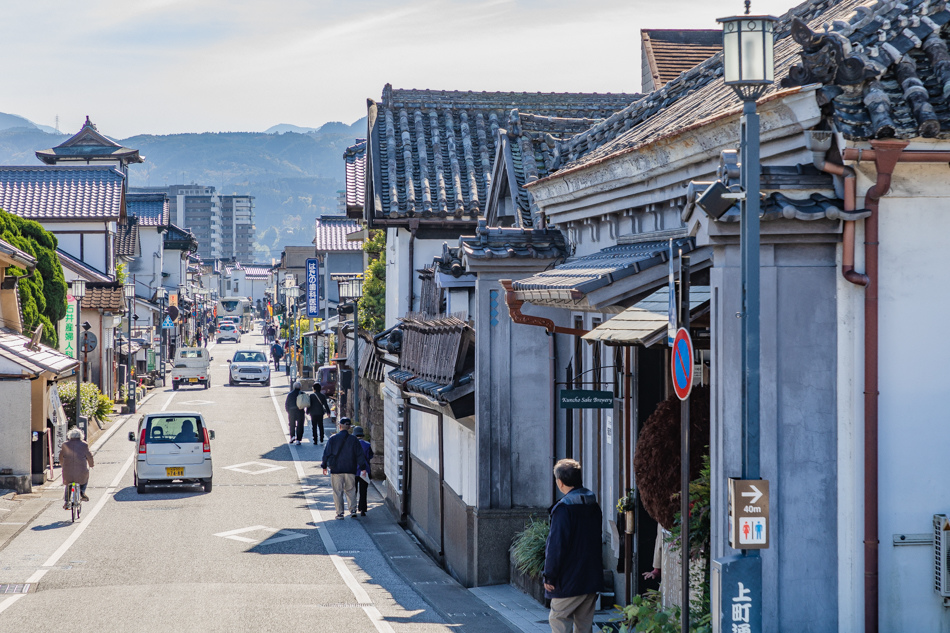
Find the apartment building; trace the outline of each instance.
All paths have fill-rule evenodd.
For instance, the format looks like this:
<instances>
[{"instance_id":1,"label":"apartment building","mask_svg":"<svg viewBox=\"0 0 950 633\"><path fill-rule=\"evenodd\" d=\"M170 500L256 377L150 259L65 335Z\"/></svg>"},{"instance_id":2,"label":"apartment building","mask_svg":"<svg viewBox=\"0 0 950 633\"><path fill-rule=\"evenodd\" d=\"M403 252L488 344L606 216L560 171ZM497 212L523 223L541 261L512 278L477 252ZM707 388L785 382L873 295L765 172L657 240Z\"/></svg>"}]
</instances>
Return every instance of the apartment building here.
<instances>
[{"instance_id":1,"label":"apartment building","mask_svg":"<svg viewBox=\"0 0 950 633\"><path fill-rule=\"evenodd\" d=\"M198 256L202 259L235 259L239 261L252 261L255 232L253 213L253 195L220 195L213 186L193 184L154 188L135 188L133 192L167 192L169 199L169 208L172 224L192 230L199 243Z\"/></svg>"}]
</instances>

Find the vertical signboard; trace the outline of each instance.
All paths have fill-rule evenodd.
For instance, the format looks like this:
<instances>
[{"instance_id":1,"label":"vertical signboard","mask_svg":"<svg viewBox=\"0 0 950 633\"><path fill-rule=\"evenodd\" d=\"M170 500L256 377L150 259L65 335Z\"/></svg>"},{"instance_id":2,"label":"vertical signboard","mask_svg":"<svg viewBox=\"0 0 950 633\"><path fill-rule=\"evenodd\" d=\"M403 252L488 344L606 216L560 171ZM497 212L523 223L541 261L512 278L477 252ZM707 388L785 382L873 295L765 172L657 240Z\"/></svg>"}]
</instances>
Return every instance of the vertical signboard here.
<instances>
[{"instance_id":1,"label":"vertical signboard","mask_svg":"<svg viewBox=\"0 0 950 633\"><path fill-rule=\"evenodd\" d=\"M60 340L63 353L72 358L78 358L76 347L76 299L71 295L67 295L67 308L64 320L64 328Z\"/></svg>"},{"instance_id":2,"label":"vertical signboard","mask_svg":"<svg viewBox=\"0 0 950 633\"><path fill-rule=\"evenodd\" d=\"M672 348L678 327L677 306L675 286L673 246L673 239L670 239L668 249L668 345Z\"/></svg>"},{"instance_id":3,"label":"vertical signboard","mask_svg":"<svg viewBox=\"0 0 950 633\"><path fill-rule=\"evenodd\" d=\"M318 317L320 314L319 301L319 261L313 257L306 260L306 279L307 313L308 317Z\"/></svg>"},{"instance_id":4,"label":"vertical signboard","mask_svg":"<svg viewBox=\"0 0 950 633\"><path fill-rule=\"evenodd\" d=\"M770 516L769 509L769 480L745 480L730 478L728 484L730 532L729 539L731 548L743 550L748 549L764 549L769 547Z\"/></svg>"}]
</instances>

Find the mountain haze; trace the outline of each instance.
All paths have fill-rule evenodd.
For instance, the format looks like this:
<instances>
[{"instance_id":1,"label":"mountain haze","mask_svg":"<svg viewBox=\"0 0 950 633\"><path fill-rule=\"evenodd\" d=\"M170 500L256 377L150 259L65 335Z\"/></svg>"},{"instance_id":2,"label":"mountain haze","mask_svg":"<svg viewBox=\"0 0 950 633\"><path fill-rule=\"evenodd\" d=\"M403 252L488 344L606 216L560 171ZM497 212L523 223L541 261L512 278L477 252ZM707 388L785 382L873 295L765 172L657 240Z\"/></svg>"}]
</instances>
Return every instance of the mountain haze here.
<instances>
[{"instance_id":1,"label":"mountain haze","mask_svg":"<svg viewBox=\"0 0 950 633\"><path fill-rule=\"evenodd\" d=\"M145 159L145 163L130 166L130 185L134 187L193 183L215 186L220 194L242 194L255 196L255 212L257 261L267 263L280 256L283 246L309 244L313 238L314 218L319 215L337 213L339 209L337 192L344 188L344 165L342 156L344 149L366 134L366 118L349 125L335 122L326 124L313 132L299 133L290 130L279 133L210 133L163 135L140 135L115 141L125 146L138 149ZM35 127L18 126L2 129L6 116L30 122L14 115L1 115L0 120L0 165L37 165L35 151L56 146L71 136L66 134L48 134ZM284 124L272 128L296 127Z\"/></svg>"}]
</instances>

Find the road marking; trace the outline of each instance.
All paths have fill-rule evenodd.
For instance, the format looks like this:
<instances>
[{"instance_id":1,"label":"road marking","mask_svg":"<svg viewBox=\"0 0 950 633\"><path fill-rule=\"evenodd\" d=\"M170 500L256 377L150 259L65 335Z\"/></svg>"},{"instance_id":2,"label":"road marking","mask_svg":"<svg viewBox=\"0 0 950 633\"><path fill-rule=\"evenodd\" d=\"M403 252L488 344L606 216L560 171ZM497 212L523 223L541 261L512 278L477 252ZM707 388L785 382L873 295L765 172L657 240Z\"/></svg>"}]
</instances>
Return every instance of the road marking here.
<instances>
[{"instance_id":1,"label":"road marking","mask_svg":"<svg viewBox=\"0 0 950 633\"><path fill-rule=\"evenodd\" d=\"M318 532L331 560L344 582L350 590L375 628L380 633L395 633L392 627L383 617L364 588L359 583L340 555L335 543L327 530L316 499L313 493L314 487L306 483L306 476L295 445L289 445L295 468L303 494ZM278 422L282 430L287 428L287 423L279 406L275 389L270 388L271 398L277 413Z\"/></svg>"},{"instance_id":2,"label":"road marking","mask_svg":"<svg viewBox=\"0 0 950 633\"><path fill-rule=\"evenodd\" d=\"M284 466L270 465L252 461L226 467L223 468L226 469L253 475L257 475L286 468ZM249 470L242 467L256 465L262 469L259 470Z\"/></svg>"},{"instance_id":3,"label":"road marking","mask_svg":"<svg viewBox=\"0 0 950 633\"><path fill-rule=\"evenodd\" d=\"M199 405L216 404L212 401L200 400L194 400L190 401L186 401L179 403L186 405Z\"/></svg>"},{"instance_id":4,"label":"road marking","mask_svg":"<svg viewBox=\"0 0 950 633\"><path fill-rule=\"evenodd\" d=\"M54 567L60 559L79 538L115 492L119 484L133 463L134 455L130 455L105 492L90 512L84 517L65 541L26 582L27 584L38 583L50 569ZM0 604L0 614L25 595L19 594L8 598Z\"/></svg>"},{"instance_id":5,"label":"road marking","mask_svg":"<svg viewBox=\"0 0 950 633\"><path fill-rule=\"evenodd\" d=\"M161 408L160 411L162 412L166 411L172 400L175 396L176 394L173 392L169 397L165 403Z\"/></svg>"},{"instance_id":6,"label":"road marking","mask_svg":"<svg viewBox=\"0 0 950 633\"><path fill-rule=\"evenodd\" d=\"M303 538L305 535L293 531L263 526L253 526L251 527L238 529L215 534L213 535L250 544L265 545L270 545L282 542ZM276 538L265 537L262 539L255 539L242 536L238 536L250 532L265 532L271 535L279 534L280 536Z\"/></svg>"}]
</instances>

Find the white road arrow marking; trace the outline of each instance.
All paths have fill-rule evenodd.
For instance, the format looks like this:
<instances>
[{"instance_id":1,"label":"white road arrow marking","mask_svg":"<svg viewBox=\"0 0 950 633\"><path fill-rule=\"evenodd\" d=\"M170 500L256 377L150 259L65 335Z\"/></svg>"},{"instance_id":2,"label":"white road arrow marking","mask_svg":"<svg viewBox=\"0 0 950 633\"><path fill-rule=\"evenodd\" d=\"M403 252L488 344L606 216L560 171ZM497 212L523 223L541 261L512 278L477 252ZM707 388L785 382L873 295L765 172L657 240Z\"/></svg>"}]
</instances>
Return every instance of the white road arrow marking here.
<instances>
[{"instance_id":1,"label":"white road arrow marking","mask_svg":"<svg viewBox=\"0 0 950 633\"><path fill-rule=\"evenodd\" d=\"M753 497L750 501L751 504L756 504L763 495L763 494L755 485L749 485L753 492L743 491L740 496L747 497Z\"/></svg>"}]
</instances>

